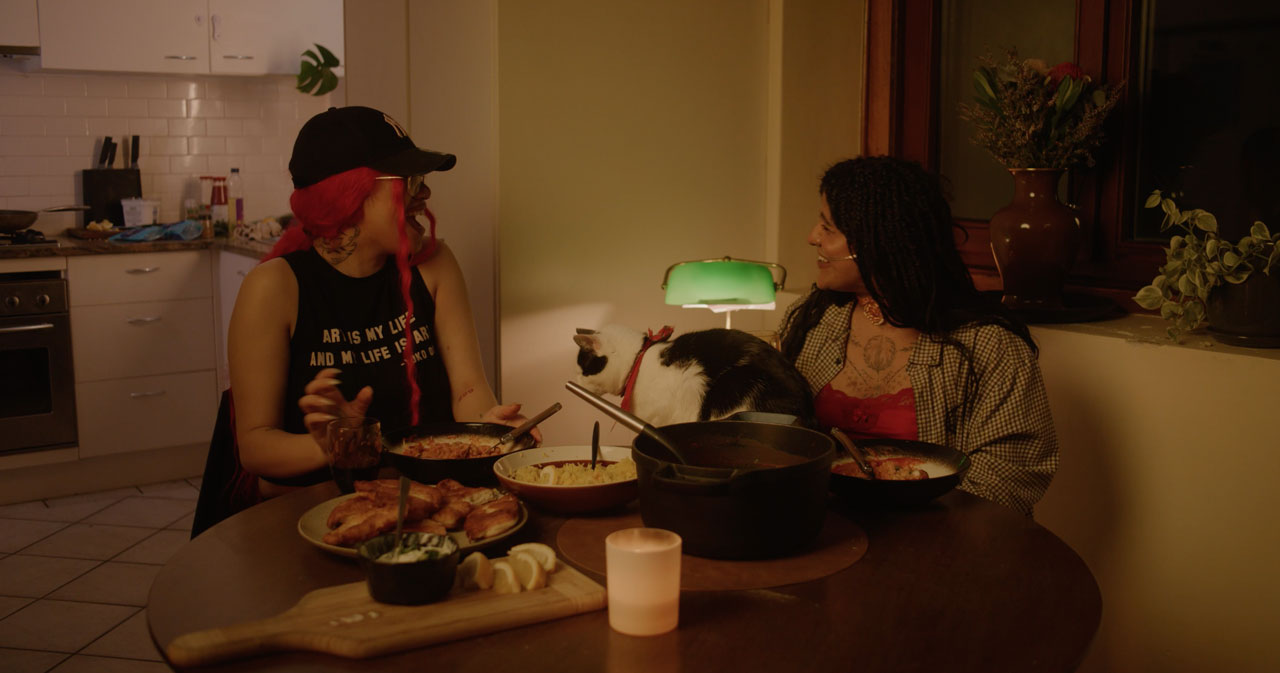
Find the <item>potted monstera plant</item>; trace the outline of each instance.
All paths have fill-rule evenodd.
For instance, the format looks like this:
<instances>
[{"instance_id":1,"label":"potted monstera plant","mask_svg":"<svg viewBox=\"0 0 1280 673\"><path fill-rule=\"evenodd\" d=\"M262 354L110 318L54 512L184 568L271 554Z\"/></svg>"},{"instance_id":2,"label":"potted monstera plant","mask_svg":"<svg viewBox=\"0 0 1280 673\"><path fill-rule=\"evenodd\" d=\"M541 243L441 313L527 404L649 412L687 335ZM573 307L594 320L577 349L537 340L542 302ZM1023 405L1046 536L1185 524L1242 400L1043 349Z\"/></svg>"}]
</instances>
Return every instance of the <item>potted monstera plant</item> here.
<instances>
[{"instance_id":1,"label":"potted monstera plant","mask_svg":"<svg viewBox=\"0 0 1280 673\"><path fill-rule=\"evenodd\" d=\"M316 96L321 96L335 89L338 83L338 77L332 70L340 65L339 59L328 49L317 43L314 50L309 49L302 53L303 58L300 64L300 70L296 77L296 87L298 91Z\"/></svg>"},{"instance_id":2,"label":"potted monstera plant","mask_svg":"<svg viewBox=\"0 0 1280 673\"><path fill-rule=\"evenodd\" d=\"M1144 308L1158 311L1169 324L1168 332L1171 339L1178 341L1181 335L1208 321L1210 334L1223 343L1255 347L1280 347L1280 273L1271 273L1280 263L1280 231L1272 235L1266 223L1255 221L1248 234L1235 243L1220 238L1216 216L1201 209L1180 210L1171 196L1155 189L1145 202L1146 207L1163 209L1161 231L1175 230L1166 249L1166 261L1151 284L1141 289L1133 299Z\"/></svg>"}]
</instances>

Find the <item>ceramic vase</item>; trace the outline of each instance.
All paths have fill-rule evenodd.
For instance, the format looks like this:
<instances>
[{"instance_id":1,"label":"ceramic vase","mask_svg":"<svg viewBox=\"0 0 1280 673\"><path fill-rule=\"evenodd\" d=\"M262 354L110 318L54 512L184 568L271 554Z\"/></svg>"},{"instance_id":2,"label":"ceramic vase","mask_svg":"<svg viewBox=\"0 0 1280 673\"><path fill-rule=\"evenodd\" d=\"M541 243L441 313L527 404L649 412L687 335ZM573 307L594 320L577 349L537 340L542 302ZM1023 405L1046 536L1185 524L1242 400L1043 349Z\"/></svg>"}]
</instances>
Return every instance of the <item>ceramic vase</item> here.
<instances>
[{"instance_id":1,"label":"ceramic vase","mask_svg":"<svg viewBox=\"0 0 1280 673\"><path fill-rule=\"evenodd\" d=\"M991 247L1003 285L1003 303L1013 309L1053 310L1063 308L1063 287L1068 273L1075 259L1080 240L1080 223L1076 211L1057 199L1057 188L1064 169L1010 169L1014 184L1014 201L991 216L989 228Z\"/></svg>"}]
</instances>

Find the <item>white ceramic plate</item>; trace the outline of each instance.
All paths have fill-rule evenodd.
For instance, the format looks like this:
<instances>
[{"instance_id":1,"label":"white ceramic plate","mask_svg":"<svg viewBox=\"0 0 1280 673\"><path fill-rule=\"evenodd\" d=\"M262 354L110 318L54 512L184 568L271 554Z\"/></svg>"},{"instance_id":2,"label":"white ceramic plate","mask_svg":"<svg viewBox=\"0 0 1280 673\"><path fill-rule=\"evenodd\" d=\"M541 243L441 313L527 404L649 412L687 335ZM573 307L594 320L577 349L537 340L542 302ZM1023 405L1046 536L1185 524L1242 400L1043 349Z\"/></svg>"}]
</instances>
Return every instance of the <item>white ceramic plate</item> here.
<instances>
[{"instance_id":1,"label":"white ceramic plate","mask_svg":"<svg viewBox=\"0 0 1280 673\"><path fill-rule=\"evenodd\" d=\"M323 541L323 536L330 531L327 525L328 516L338 504L355 496L354 493L330 499L311 508L300 517L297 527L299 534L308 542L326 551L342 556L353 558L357 556L356 548L329 544ZM518 531L527 523L528 515L525 505L521 502L516 524L499 535L478 541L471 541L462 530L448 532L464 554L488 547L510 536Z\"/></svg>"}]
</instances>

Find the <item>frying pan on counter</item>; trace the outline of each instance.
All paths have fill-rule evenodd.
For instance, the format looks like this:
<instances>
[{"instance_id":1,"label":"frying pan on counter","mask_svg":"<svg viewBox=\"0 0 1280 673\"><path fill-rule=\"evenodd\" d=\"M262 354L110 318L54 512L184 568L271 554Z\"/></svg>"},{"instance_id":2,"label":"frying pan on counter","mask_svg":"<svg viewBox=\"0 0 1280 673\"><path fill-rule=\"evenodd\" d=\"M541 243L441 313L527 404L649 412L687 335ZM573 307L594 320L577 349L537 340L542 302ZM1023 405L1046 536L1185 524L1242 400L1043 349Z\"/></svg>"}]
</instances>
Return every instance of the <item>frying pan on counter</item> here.
<instances>
[{"instance_id":1,"label":"frying pan on counter","mask_svg":"<svg viewBox=\"0 0 1280 673\"><path fill-rule=\"evenodd\" d=\"M0 233L14 233L25 229L34 223L41 212L55 212L88 211L89 206L70 205L47 208L37 211L13 210L0 210Z\"/></svg>"}]
</instances>

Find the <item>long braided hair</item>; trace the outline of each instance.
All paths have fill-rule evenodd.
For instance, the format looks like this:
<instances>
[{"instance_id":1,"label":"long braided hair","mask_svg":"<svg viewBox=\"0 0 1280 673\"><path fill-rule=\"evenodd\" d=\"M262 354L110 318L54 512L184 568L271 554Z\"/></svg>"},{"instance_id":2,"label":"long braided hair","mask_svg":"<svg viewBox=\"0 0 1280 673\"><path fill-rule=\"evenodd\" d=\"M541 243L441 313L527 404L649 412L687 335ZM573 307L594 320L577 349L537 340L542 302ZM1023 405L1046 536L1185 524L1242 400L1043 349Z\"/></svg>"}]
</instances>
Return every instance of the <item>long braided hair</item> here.
<instances>
[{"instance_id":1,"label":"long braided hair","mask_svg":"<svg viewBox=\"0 0 1280 673\"><path fill-rule=\"evenodd\" d=\"M307 187L294 190L289 202L295 218L271 250L262 258L262 262L299 250L311 248L316 238L332 238L361 221L364 203L373 192L377 177L385 175L368 167L360 167L334 175ZM419 404L421 397L413 354L413 325L414 307L410 292L413 268L433 255L437 248L435 216L426 210L429 226L429 237L418 253L410 256L403 207L396 207L395 212L399 244L395 254L402 300L405 307L405 327L403 331L406 342L403 352L409 396L411 426L419 423ZM405 181L391 181L393 204L404 203Z\"/></svg>"},{"instance_id":2,"label":"long braided hair","mask_svg":"<svg viewBox=\"0 0 1280 673\"><path fill-rule=\"evenodd\" d=\"M954 231L961 228L954 222L939 179L917 163L890 156L850 158L828 168L821 179L820 192L827 200L834 226L844 235L870 296L881 308L886 320L895 326L912 328L959 349L965 363L965 392L961 406L948 411L946 425L951 432L974 403L976 385L970 348L951 335L952 331L965 325L997 324L1020 337L1034 352L1038 352L1026 326L1001 304L979 294L955 244ZM785 317L780 349L793 363L799 355L808 334L830 306L857 302L855 294L814 287L805 300L789 310Z\"/></svg>"}]
</instances>

